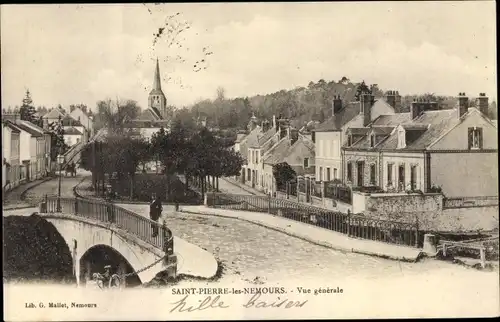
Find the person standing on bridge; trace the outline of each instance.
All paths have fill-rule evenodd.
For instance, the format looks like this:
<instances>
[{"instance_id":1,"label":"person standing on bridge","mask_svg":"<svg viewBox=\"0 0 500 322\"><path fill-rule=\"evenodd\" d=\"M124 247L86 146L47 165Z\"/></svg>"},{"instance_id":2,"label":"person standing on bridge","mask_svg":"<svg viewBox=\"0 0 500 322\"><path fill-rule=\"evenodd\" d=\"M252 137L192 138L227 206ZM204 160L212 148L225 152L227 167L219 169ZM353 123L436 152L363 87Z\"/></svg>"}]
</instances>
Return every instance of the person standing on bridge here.
<instances>
[{"instance_id":1,"label":"person standing on bridge","mask_svg":"<svg viewBox=\"0 0 500 322\"><path fill-rule=\"evenodd\" d=\"M156 222L161 216L162 209L162 205L160 200L157 198L156 194L152 194L152 201L150 205L150 219ZM158 234L158 226L156 223L152 223L152 237L156 237Z\"/></svg>"}]
</instances>

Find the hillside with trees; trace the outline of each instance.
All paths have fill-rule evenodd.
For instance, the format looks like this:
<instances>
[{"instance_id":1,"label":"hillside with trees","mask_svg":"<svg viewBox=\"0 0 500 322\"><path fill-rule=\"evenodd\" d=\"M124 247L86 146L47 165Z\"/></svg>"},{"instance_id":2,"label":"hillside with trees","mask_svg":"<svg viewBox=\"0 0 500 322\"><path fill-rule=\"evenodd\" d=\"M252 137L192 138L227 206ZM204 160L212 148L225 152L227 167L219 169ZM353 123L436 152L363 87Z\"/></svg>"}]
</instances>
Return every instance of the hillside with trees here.
<instances>
[{"instance_id":1,"label":"hillside with trees","mask_svg":"<svg viewBox=\"0 0 500 322\"><path fill-rule=\"evenodd\" d=\"M176 118L181 119L202 119L206 118L207 126L228 129L245 129L253 113L260 120L266 119L271 120L273 115L287 117L293 120L292 124L299 127L312 120L322 122L331 116L331 105L334 96L340 95L345 104L351 101L357 100L356 94L362 85L371 90L376 99L383 97L385 93L384 89L379 88L377 84L353 83L346 76L338 81L326 81L322 79L316 82L310 82L307 86L286 90L281 90L274 93L247 97L227 98L224 88L218 88L215 99L208 99L197 102L190 107L176 110ZM458 99L454 96L441 96L433 93L411 94L401 93L403 112L408 112L412 101L417 98L429 99L438 102L441 109L455 108ZM496 119L496 103L492 100L489 117ZM474 106L474 100L471 94L471 106Z\"/></svg>"}]
</instances>

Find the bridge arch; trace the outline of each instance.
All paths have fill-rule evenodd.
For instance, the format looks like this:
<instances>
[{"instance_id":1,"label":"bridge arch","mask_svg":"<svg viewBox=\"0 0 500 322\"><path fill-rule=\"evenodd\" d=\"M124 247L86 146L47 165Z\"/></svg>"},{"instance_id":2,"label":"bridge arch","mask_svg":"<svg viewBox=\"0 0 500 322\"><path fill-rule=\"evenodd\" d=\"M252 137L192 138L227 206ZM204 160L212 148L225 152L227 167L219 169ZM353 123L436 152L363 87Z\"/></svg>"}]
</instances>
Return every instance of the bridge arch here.
<instances>
[{"instance_id":1,"label":"bridge arch","mask_svg":"<svg viewBox=\"0 0 500 322\"><path fill-rule=\"evenodd\" d=\"M88 218L73 215L56 213L54 214L41 214L41 216L54 225L59 233L66 242L72 254L74 270L78 283L85 282L85 279L88 267L87 261L94 256L103 256L95 254L105 252L107 256L114 259L119 264L117 270L121 272L131 273L135 271L141 271L137 274L135 274L137 278L131 277L127 282L130 280L131 285L135 285L137 281L144 283L151 281L159 272L164 270L164 262L160 260L164 257L164 252L146 243L135 236L124 231L109 223L105 223ZM144 271L140 270L154 263L157 263ZM103 266L101 267L91 272L102 272ZM112 274L116 271L112 269Z\"/></svg>"},{"instance_id":2,"label":"bridge arch","mask_svg":"<svg viewBox=\"0 0 500 322\"><path fill-rule=\"evenodd\" d=\"M86 284L92 277L92 273L98 272L102 273L104 265L111 265L111 273L121 275L132 274L121 280L123 282L122 286L136 286L141 284L141 281L138 275L134 273L134 268L126 258L117 250L112 246L101 244L97 244L86 250L79 259L80 272L79 281Z\"/></svg>"}]
</instances>

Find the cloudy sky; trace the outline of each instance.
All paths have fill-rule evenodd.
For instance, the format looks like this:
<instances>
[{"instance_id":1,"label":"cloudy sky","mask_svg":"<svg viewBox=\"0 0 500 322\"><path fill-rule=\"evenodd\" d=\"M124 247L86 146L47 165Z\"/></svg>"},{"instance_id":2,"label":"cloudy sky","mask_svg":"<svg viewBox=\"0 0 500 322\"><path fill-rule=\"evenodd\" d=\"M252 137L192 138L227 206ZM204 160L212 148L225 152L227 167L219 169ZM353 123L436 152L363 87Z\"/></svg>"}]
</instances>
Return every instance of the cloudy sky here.
<instances>
[{"instance_id":1,"label":"cloudy sky","mask_svg":"<svg viewBox=\"0 0 500 322\"><path fill-rule=\"evenodd\" d=\"M345 75L352 80L378 84L381 88L398 90L402 93L434 92L440 94L455 95L462 91L473 97L482 91L495 100L496 96L496 63L495 6L493 1L468 2L306 3L175 4L95 5L21 5L1 7L1 47L2 107L19 105L27 87L31 90L35 105L56 106L83 102L94 109L96 101L107 97L137 100L143 108L147 106L147 95L152 86L155 58L159 58L164 91L170 104L178 106L187 105L204 98L214 98L218 86L224 87L228 97L263 94L306 85L312 80L338 80ZM173 44L168 46L173 37L168 28L179 23L191 26L179 34ZM155 34L162 27L166 27L155 43Z\"/></svg>"}]
</instances>

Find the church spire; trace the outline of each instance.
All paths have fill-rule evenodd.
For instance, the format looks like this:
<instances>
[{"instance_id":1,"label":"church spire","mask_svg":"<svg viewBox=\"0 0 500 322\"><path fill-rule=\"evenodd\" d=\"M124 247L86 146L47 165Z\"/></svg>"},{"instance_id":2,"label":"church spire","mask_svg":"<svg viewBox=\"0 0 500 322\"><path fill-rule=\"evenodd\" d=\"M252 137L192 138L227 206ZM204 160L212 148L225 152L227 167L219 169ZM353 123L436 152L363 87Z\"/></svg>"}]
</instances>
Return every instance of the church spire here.
<instances>
[{"instance_id":1,"label":"church spire","mask_svg":"<svg viewBox=\"0 0 500 322\"><path fill-rule=\"evenodd\" d=\"M159 62L157 57L155 73L154 78L153 90L160 90L161 92L161 82L159 68Z\"/></svg>"}]
</instances>

